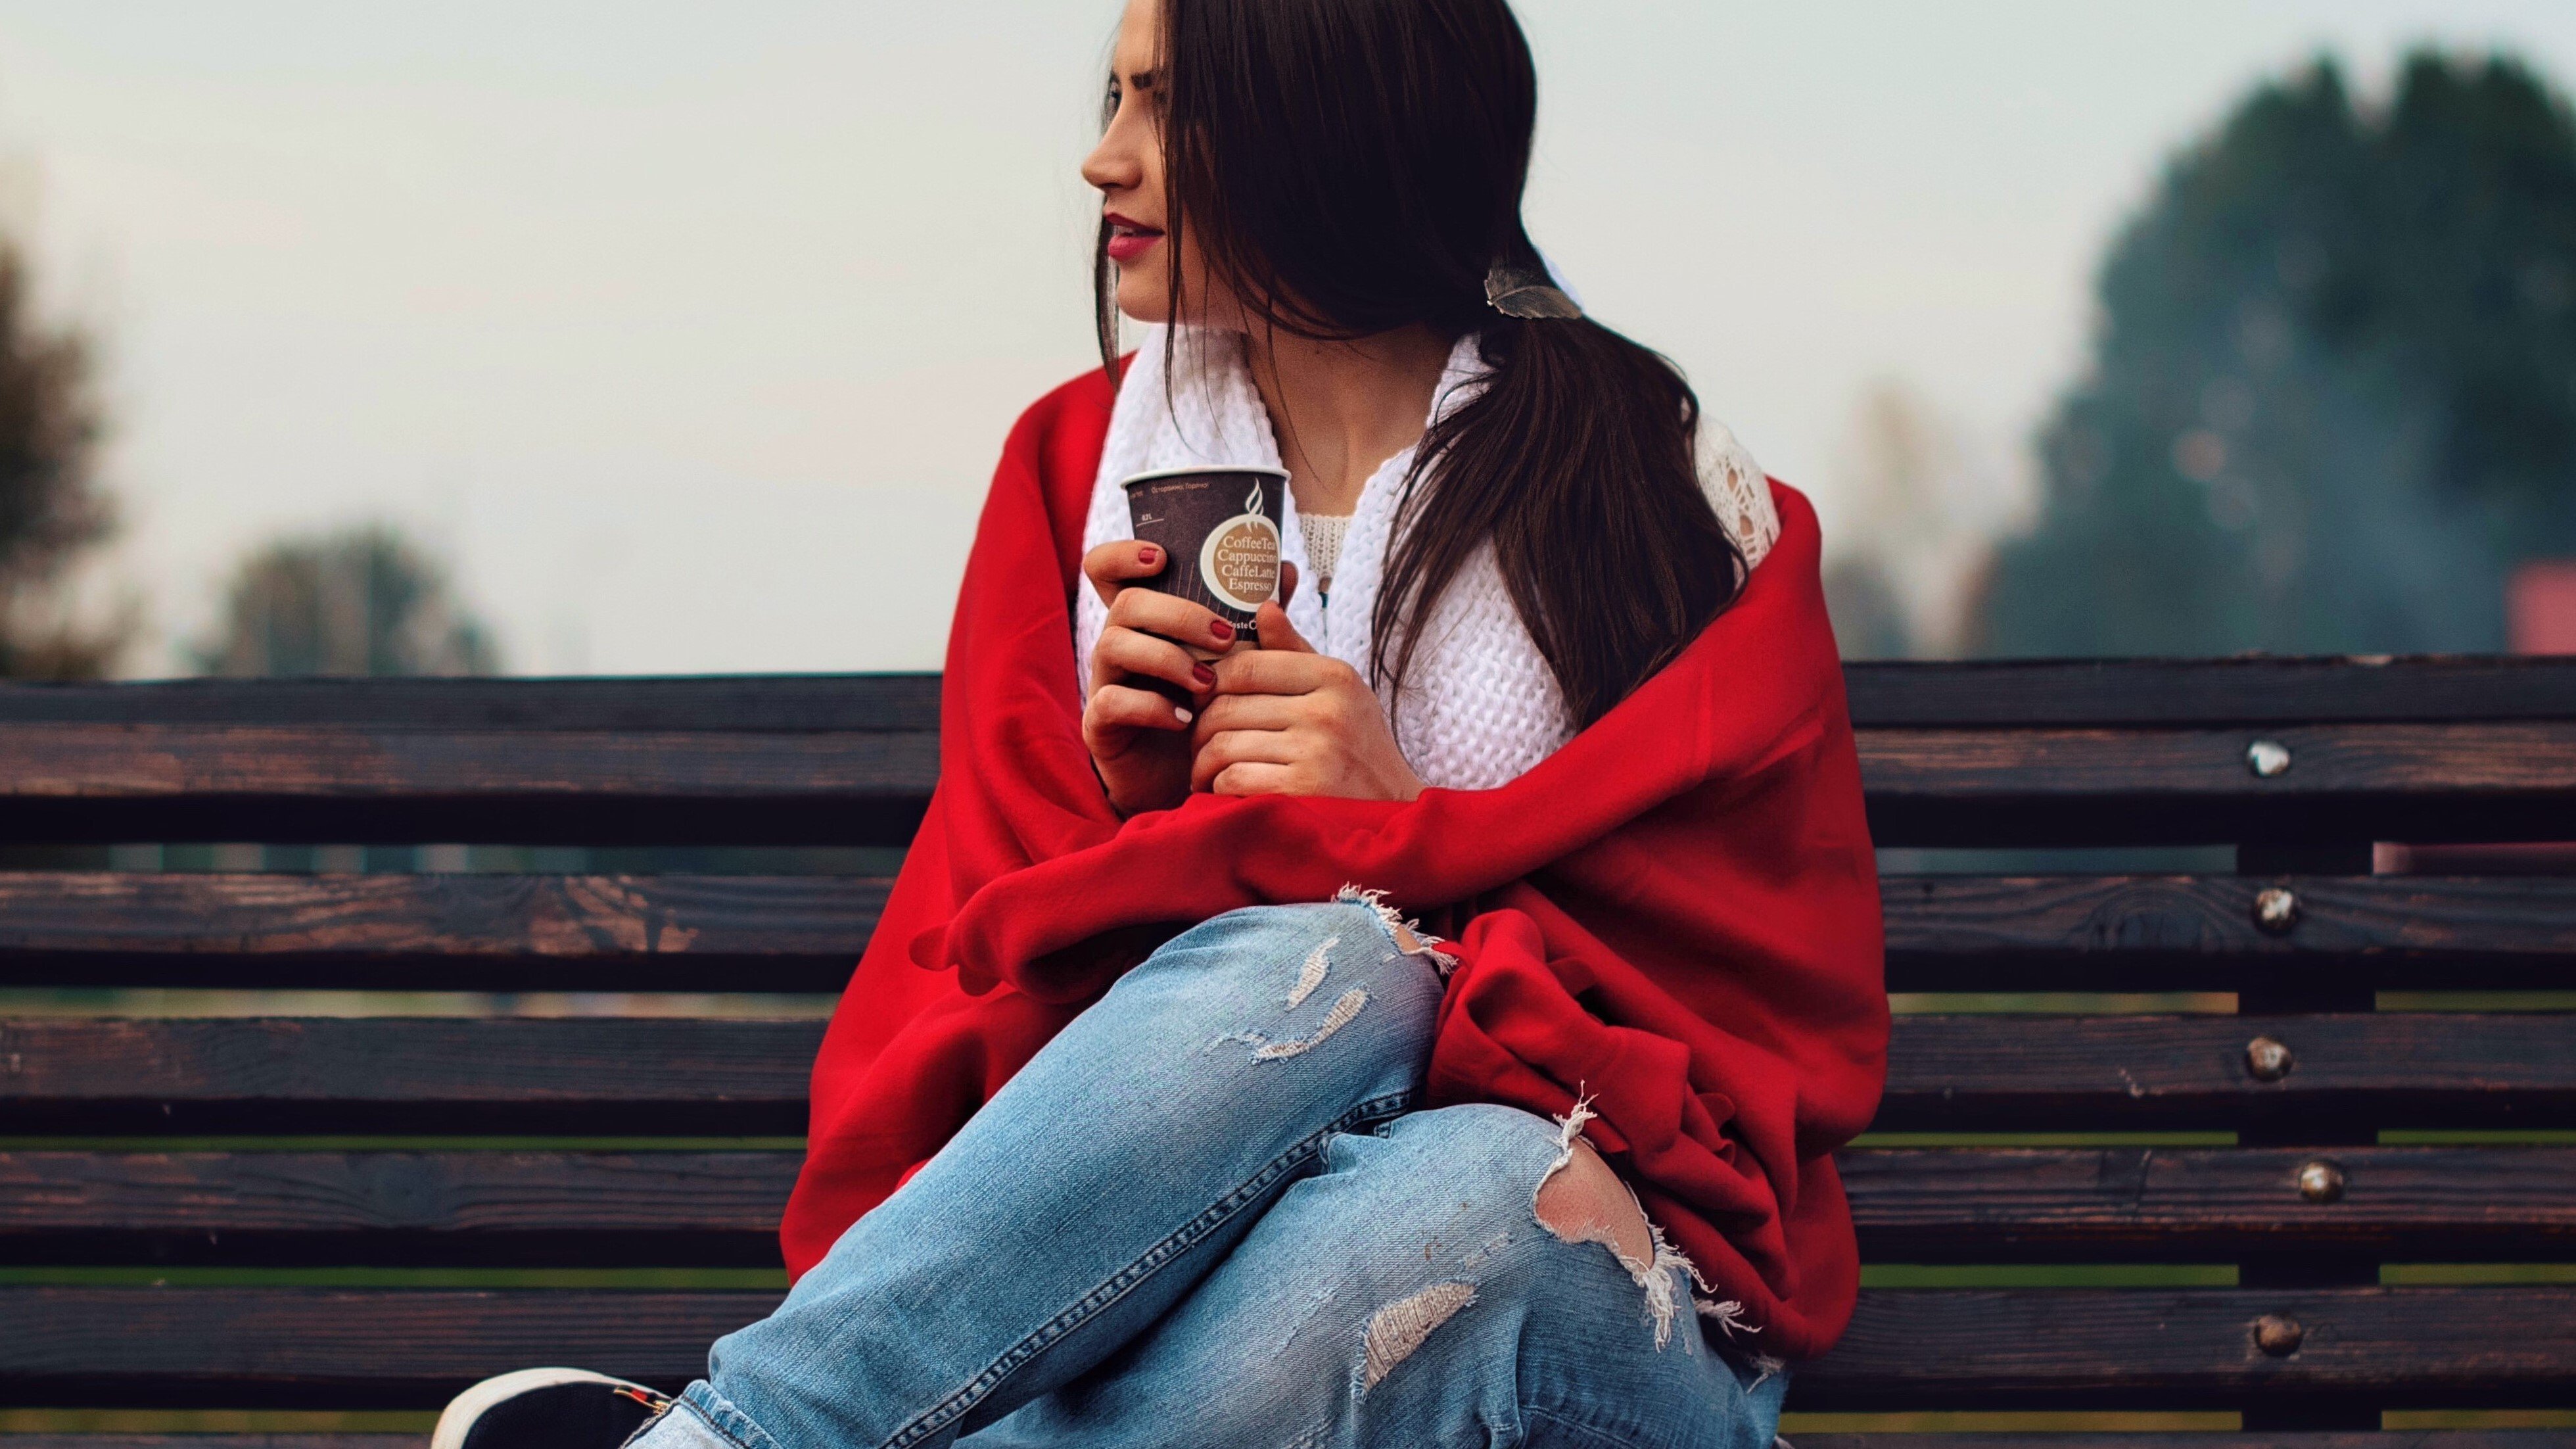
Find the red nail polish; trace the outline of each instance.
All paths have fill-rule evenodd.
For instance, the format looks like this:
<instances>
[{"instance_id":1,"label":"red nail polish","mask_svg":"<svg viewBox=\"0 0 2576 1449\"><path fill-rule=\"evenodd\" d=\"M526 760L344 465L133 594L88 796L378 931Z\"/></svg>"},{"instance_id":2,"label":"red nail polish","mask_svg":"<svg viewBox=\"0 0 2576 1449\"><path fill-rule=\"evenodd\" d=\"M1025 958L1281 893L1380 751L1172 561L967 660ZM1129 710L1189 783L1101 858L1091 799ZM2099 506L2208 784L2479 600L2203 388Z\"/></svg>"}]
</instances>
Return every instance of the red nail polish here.
<instances>
[{"instance_id":1,"label":"red nail polish","mask_svg":"<svg viewBox=\"0 0 2576 1449\"><path fill-rule=\"evenodd\" d=\"M1138 554L1139 562L1144 565L1152 565L1158 562L1160 556L1159 549L1154 546L1148 545L1139 549Z\"/></svg>"},{"instance_id":2,"label":"red nail polish","mask_svg":"<svg viewBox=\"0 0 2576 1449\"><path fill-rule=\"evenodd\" d=\"M1236 628L1222 618L1212 621L1211 630L1212 636L1220 642L1231 642L1236 636Z\"/></svg>"},{"instance_id":3,"label":"red nail polish","mask_svg":"<svg viewBox=\"0 0 2576 1449\"><path fill-rule=\"evenodd\" d=\"M1193 677L1202 688L1213 686L1216 681L1216 676L1212 668L1202 663L1193 666Z\"/></svg>"}]
</instances>

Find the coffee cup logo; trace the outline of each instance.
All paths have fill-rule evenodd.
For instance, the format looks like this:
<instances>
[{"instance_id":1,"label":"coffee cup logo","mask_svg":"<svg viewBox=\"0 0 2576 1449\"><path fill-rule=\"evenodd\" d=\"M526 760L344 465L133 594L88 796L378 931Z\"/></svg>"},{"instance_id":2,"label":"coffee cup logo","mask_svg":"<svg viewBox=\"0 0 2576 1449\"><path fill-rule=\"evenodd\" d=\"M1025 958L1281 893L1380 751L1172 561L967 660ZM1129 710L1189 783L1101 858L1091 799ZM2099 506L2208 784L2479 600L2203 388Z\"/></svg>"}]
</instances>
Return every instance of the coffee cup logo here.
<instances>
[{"instance_id":1,"label":"coffee cup logo","mask_svg":"<svg viewBox=\"0 0 2576 1449\"><path fill-rule=\"evenodd\" d=\"M1242 513L1222 521L1209 532L1199 554L1199 574L1204 586L1222 603L1248 614L1276 596L1280 578L1281 535L1279 527L1264 512L1266 500L1262 479L1255 476Z\"/></svg>"}]
</instances>

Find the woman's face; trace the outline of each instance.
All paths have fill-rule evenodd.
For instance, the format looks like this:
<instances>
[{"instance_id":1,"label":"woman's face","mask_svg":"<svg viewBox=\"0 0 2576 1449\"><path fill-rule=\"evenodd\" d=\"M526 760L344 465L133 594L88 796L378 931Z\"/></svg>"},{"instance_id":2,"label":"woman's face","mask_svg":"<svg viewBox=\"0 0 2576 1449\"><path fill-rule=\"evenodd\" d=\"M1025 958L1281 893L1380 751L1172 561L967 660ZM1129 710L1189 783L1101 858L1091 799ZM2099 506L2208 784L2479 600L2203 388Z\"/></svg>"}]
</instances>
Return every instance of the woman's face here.
<instances>
[{"instance_id":1,"label":"woman's face","mask_svg":"<svg viewBox=\"0 0 2576 1449\"><path fill-rule=\"evenodd\" d=\"M1148 323L1173 321L1165 180L1161 139L1163 104L1159 66L1161 23L1159 0L1129 0L1123 15L1110 76L1111 116L1100 143L1081 168L1085 181L1103 194L1103 215L1113 228L1108 253L1117 271L1116 304L1125 317ZM1232 304L1232 293L1211 283L1193 233L1185 232L1181 242L1184 294L1190 323L1240 327L1240 309Z\"/></svg>"}]
</instances>

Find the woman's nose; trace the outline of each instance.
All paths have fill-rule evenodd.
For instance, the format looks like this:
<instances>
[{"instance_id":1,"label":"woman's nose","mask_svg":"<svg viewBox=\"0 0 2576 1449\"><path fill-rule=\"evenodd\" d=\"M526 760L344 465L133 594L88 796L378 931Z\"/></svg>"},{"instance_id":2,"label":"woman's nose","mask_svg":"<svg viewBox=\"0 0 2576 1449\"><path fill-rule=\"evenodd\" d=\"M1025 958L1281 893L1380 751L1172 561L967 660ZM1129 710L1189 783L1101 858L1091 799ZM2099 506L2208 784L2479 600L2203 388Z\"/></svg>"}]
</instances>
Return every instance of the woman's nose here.
<instances>
[{"instance_id":1,"label":"woman's nose","mask_svg":"<svg viewBox=\"0 0 2576 1449\"><path fill-rule=\"evenodd\" d=\"M1082 163L1081 174L1086 183L1096 189L1107 191L1133 187L1137 183L1138 169L1131 151L1122 143L1115 124Z\"/></svg>"}]
</instances>

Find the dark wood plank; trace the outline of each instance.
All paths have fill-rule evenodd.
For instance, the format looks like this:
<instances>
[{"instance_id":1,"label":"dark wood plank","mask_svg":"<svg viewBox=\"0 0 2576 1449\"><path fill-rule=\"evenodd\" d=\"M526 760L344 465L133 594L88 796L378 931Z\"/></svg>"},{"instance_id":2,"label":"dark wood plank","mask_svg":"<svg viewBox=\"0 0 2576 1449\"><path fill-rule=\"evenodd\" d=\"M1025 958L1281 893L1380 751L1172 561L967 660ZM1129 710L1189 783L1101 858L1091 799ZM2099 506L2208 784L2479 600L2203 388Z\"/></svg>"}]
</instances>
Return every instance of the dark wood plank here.
<instances>
[{"instance_id":1,"label":"dark wood plank","mask_svg":"<svg viewBox=\"0 0 2576 1449\"><path fill-rule=\"evenodd\" d=\"M620 1265L775 1265L777 1220L801 1159L796 1152L174 1152L0 1151L0 1261ZM2526 1261L2576 1256L2576 1149L2472 1146L2303 1150L2050 1149L1853 1149L1839 1156L1866 1255L1879 1262L2220 1261L2288 1246L2406 1261ZM2302 1195L2300 1171L2313 1162L2328 1163L2341 1187L2330 1201Z\"/></svg>"},{"instance_id":2,"label":"dark wood plank","mask_svg":"<svg viewBox=\"0 0 2576 1449\"><path fill-rule=\"evenodd\" d=\"M2222 1408L2364 1394L2388 1407L2557 1404L2576 1398L2576 1290L2565 1288L2364 1289L2324 1290L1970 1290L1866 1292L1844 1343L1793 1381L1792 1406L1804 1409L1927 1408ZM700 1373L710 1340L767 1312L777 1295L734 1292L0 1287L0 1395L19 1403L432 1406L475 1378L538 1362L574 1362L649 1383L677 1385ZM2254 1326L2265 1314L2293 1318L2305 1331L2299 1350L2276 1359L2254 1345Z\"/></svg>"},{"instance_id":3,"label":"dark wood plank","mask_svg":"<svg viewBox=\"0 0 2576 1449\"><path fill-rule=\"evenodd\" d=\"M2341 986L2542 987L2576 983L2576 878L2125 876L2008 877L1925 875L1882 878L1892 990L2241 990L2314 983ZM2285 890L2293 907L2287 924L2258 920L2258 899Z\"/></svg>"},{"instance_id":4,"label":"dark wood plank","mask_svg":"<svg viewBox=\"0 0 2576 1449\"><path fill-rule=\"evenodd\" d=\"M1844 666L1852 716L1860 727L2208 725L2546 719L2576 719L2576 660L2549 657L2418 656L2401 658L2273 657L2198 659L2020 660L1855 663Z\"/></svg>"},{"instance_id":5,"label":"dark wood plank","mask_svg":"<svg viewBox=\"0 0 2576 1449\"><path fill-rule=\"evenodd\" d=\"M0 1152L0 1261L43 1263L195 1262L214 1263L778 1266L778 1219L803 1157L794 1151L474 1151Z\"/></svg>"},{"instance_id":6,"label":"dark wood plank","mask_svg":"<svg viewBox=\"0 0 2576 1449\"><path fill-rule=\"evenodd\" d=\"M690 989L837 992L866 944L890 882L846 877L168 874L0 872L0 983L144 986L480 989Z\"/></svg>"},{"instance_id":7,"label":"dark wood plank","mask_svg":"<svg viewBox=\"0 0 2576 1449\"><path fill-rule=\"evenodd\" d=\"M2576 1287L2260 1290L1963 1290L1866 1292L1844 1341L1793 1379L1789 1404L1798 1409L2104 1407L2202 1409L2367 1401L2381 1407L2563 1405L2576 1401ZM2296 1351L2277 1357L2257 1346L2256 1326L2266 1315L2293 1320L2303 1331Z\"/></svg>"},{"instance_id":8,"label":"dark wood plank","mask_svg":"<svg viewBox=\"0 0 2576 1449\"><path fill-rule=\"evenodd\" d=\"M1798 1449L2576 1449L2576 1428L2398 1428L2394 1431L2346 1431L2342 1434L2300 1434L2296 1431L2277 1431L2273 1434L2216 1434L2212 1431L2141 1431L2136 1434L2030 1434L2021 1431L1962 1431L1958 1434L1798 1434Z\"/></svg>"},{"instance_id":9,"label":"dark wood plank","mask_svg":"<svg viewBox=\"0 0 2576 1449\"><path fill-rule=\"evenodd\" d=\"M0 724L0 838L35 842L118 840L407 841L844 844L904 843L937 776L937 738L928 732L443 731L374 726L249 726L146 724Z\"/></svg>"},{"instance_id":10,"label":"dark wood plank","mask_svg":"<svg viewBox=\"0 0 2576 1449\"><path fill-rule=\"evenodd\" d=\"M12 1433L5 1442L9 1449L427 1449L429 1434L345 1433L238 1433L135 1434L129 1433Z\"/></svg>"},{"instance_id":11,"label":"dark wood plank","mask_svg":"<svg viewBox=\"0 0 2576 1449\"><path fill-rule=\"evenodd\" d=\"M2206 725L2576 718L2576 662L2550 657L2452 656L2362 660L2335 658L2028 660L1855 663L1844 667L1853 717L1862 728L2021 725ZM0 684L0 722L172 723L298 725L323 723L436 728L615 730L934 729L940 682L936 674L651 677L646 678L182 680L89 684Z\"/></svg>"},{"instance_id":12,"label":"dark wood plank","mask_svg":"<svg viewBox=\"0 0 2576 1449\"><path fill-rule=\"evenodd\" d=\"M2576 820L2576 721L2514 723L2293 725L2255 729L1923 729L1862 731L1859 744L1874 839L1884 846L2556 839ZM2246 752L2260 738L2288 748L2290 767L2269 779L2253 773Z\"/></svg>"},{"instance_id":13,"label":"dark wood plank","mask_svg":"<svg viewBox=\"0 0 2576 1449\"><path fill-rule=\"evenodd\" d=\"M377 1019L111 1020L26 1019L0 1022L0 1112L21 1128L243 1128L274 1131L436 1124L436 1130L585 1131L798 1131L808 1068L823 1029L819 1020ZM2323 1110L2369 1117L2385 1126L2576 1125L2576 1015L2379 1014L2250 1020L2233 1017L1912 1016L1897 1020L1880 1129L2241 1125ZM2256 1081L2246 1069L2245 1047L2261 1031L2287 1042L2296 1064L2280 1081Z\"/></svg>"},{"instance_id":14,"label":"dark wood plank","mask_svg":"<svg viewBox=\"0 0 2576 1449\"><path fill-rule=\"evenodd\" d=\"M936 673L666 677L194 679L99 683L0 682L0 724L84 724L308 727L329 726L453 732L500 731L936 732L941 680Z\"/></svg>"},{"instance_id":15,"label":"dark wood plank","mask_svg":"<svg viewBox=\"0 0 2576 1449\"><path fill-rule=\"evenodd\" d=\"M2323 1149L1847 1149L1838 1159L1867 1258L1892 1262L2103 1261L2116 1259L2212 1262L2281 1249L2367 1254L2381 1261L2526 1261L2576 1256L2576 1149L2557 1147L2370 1147ZM2302 1171L2319 1163L2325 1173L2303 1185Z\"/></svg>"},{"instance_id":16,"label":"dark wood plank","mask_svg":"<svg viewBox=\"0 0 2576 1449\"><path fill-rule=\"evenodd\" d=\"M1896 1020L1886 1094L1875 1126L1880 1130L1941 1129L2172 1127L2247 1128L2325 1113L2391 1127L2562 1127L2576 1123L2576 1014L2372 1013L2259 1019L2230 1016L1910 1016ZM2262 1034L2290 1048L2291 1069L2275 1081L2257 1080L2247 1065L2247 1047Z\"/></svg>"},{"instance_id":17,"label":"dark wood plank","mask_svg":"<svg viewBox=\"0 0 2576 1449\"><path fill-rule=\"evenodd\" d=\"M625 1135L702 1132L801 1133L808 1077L824 1024L819 1021L630 1019L269 1018L180 1020L0 1020L0 1118L20 1131L233 1129L267 1132L350 1130L481 1132L607 1131Z\"/></svg>"},{"instance_id":18,"label":"dark wood plank","mask_svg":"<svg viewBox=\"0 0 2576 1449\"><path fill-rule=\"evenodd\" d=\"M888 882L842 877L141 875L95 872L0 873L0 982L54 984L514 989L564 988L837 991L873 928ZM2576 878L1933 876L1883 879L1892 986L1899 990L2238 989L2314 980L2361 986L2554 986L2576 978ZM2285 931L2257 923L2256 897L2274 887L2290 891L2298 910Z\"/></svg>"},{"instance_id":19,"label":"dark wood plank","mask_svg":"<svg viewBox=\"0 0 2576 1449\"><path fill-rule=\"evenodd\" d=\"M773 1292L614 1290L347 1290L276 1288L109 1288L0 1286L0 1319L13 1327L0 1337L0 1402L41 1405L113 1403L119 1406L433 1408L481 1377L533 1365L566 1363L675 1390L703 1374L712 1340L768 1313L781 1296Z\"/></svg>"}]
</instances>

